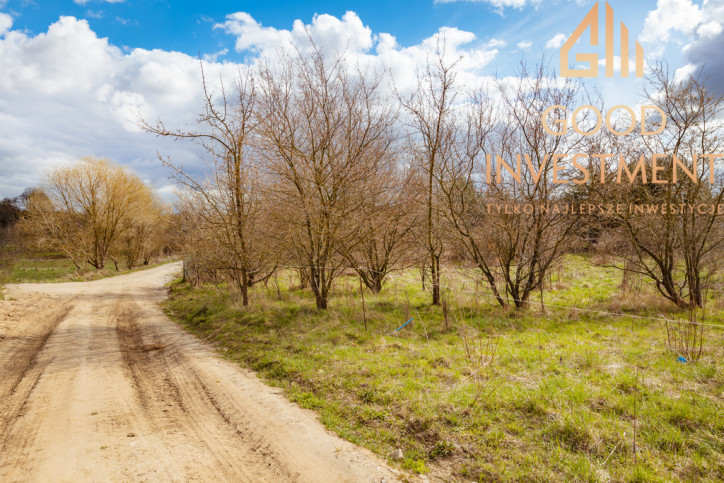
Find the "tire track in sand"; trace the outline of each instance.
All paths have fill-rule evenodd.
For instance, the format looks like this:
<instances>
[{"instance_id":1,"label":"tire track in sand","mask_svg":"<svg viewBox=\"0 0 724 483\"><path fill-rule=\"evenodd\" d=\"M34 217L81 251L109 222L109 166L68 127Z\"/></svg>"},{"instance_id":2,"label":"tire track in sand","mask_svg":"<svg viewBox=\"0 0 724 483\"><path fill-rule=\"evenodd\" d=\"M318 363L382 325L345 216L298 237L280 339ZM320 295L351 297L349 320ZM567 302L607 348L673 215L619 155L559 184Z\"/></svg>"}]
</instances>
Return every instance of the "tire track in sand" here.
<instances>
[{"instance_id":1,"label":"tire track in sand","mask_svg":"<svg viewBox=\"0 0 724 483\"><path fill-rule=\"evenodd\" d=\"M209 396L208 390L193 369L189 367L177 347L164 345L154 333L142 330L136 321L144 315L138 305L129 300L120 300L114 308L113 314L116 324L119 343L126 371L136 392L136 396L146 418L154 431L163 433L167 445L189 446L190 441L198 442L191 448L184 448L185 452L195 455L193 461L187 464L187 469L192 475L196 473L195 463L205 467L201 474L215 473L217 479L231 481L295 481L273 457L272 453L248 444L240 431L235 431ZM177 441L179 435L183 435L184 441Z\"/></svg>"},{"instance_id":2,"label":"tire track in sand","mask_svg":"<svg viewBox=\"0 0 724 483\"><path fill-rule=\"evenodd\" d=\"M289 402L275 390L263 384L254 374L216 356L210 346L185 332L165 316L157 304L167 293L163 284L178 273L181 264L170 264L113 278L89 282L7 286L9 295L20 300L0 304L0 482L20 481L55 482L119 481L364 482L396 481L400 475L371 453L333 435L320 424L315 414Z\"/></svg>"}]
</instances>

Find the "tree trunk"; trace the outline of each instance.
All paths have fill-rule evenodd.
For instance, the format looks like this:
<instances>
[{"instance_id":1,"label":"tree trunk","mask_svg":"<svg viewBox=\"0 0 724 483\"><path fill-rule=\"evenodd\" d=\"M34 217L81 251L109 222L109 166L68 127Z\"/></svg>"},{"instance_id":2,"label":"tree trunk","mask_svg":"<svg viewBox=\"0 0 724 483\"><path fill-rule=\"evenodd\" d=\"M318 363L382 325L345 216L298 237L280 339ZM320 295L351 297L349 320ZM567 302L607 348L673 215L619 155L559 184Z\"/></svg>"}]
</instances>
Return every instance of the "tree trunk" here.
<instances>
[{"instance_id":1,"label":"tree trunk","mask_svg":"<svg viewBox=\"0 0 724 483\"><path fill-rule=\"evenodd\" d=\"M315 297L316 305L317 309L326 310L327 308L327 299L326 294L320 293L322 292L315 291Z\"/></svg>"},{"instance_id":2,"label":"tree trunk","mask_svg":"<svg viewBox=\"0 0 724 483\"><path fill-rule=\"evenodd\" d=\"M241 287L242 303L245 307L249 305L248 288L246 284L242 284Z\"/></svg>"},{"instance_id":3,"label":"tree trunk","mask_svg":"<svg viewBox=\"0 0 724 483\"><path fill-rule=\"evenodd\" d=\"M433 254L431 256L431 271L432 293L432 305L440 305L440 272L439 258Z\"/></svg>"},{"instance_id":4,"label":"tree trunk","mask_svg":"<svg viewBox=\"0 0 724 483\"><path fill-rule=\"evenodd\" d=\"M516 299L515 302L516 309L525 310L527 310L531 305L529 298L530 296L530 292L525 292L521 297L520 299Z\"/></svg>"},{"instance_id":5,"label":"tree trunk","mask_svg":"<svg viewBox=\"0 0 724 483\"><path fill-rule=\"evenodd\" d=\"M690 307L703 307L703 301L700 271L698 268L693 266L693 263L687 263L689 266L687 270L688 271L687 278L687 284L689 292Z\"/></svg>"},{"instance_id":6,"label":"tree trunk","mask_svg":"<svg viewBox=\"0 0 724 483\"><path fill-rule=\"evenodd\" d=\"M242 270L233 269L232 271L233 277L236 281L241 295L242 301L242 305L246 307L249 305L249 297L248 295L249 281L246 270L240 269Z\"/></svg>"},{"instance_id":7,"label":"tree trunk","mask_svg":"<svg viewBox=\"0 0 724 483\"><path fill-rule=\"evenodd\" d=\"M308 287L309 285L309 277L307 273L304 269L299 269L298 271L300 283L300 289L304 289Z\"/></svg>"},{"instance_id":8,"label":"tree trunk","mask_svg":"<svg viewBox=\"0 0 724 483\"><path fill-rule=\"evenodd\" d=\"M327 297L328 295L326 285L326 281L323 276L324 274L323 269L313 266L311 266L308 276L308 281L315 296L316 305L317 309L327 309Z\"/></svg>"},{"instance_id":9,"label":"tree trunk","mask_svg":"<svg viewBox=\"0 0 724 483\"><path fill-rule=\"evenodd\" d=\"M381 275L382 274L379 274L373 278L373 282L372 287L368 287L374 292L372 293L378 294L381 292L383 283L383 279Z\"/></svg>"},{"instance_id":10,"label":"tree trunk","mask_svg":"<svg viewBox=\"0 0 724 483\"><path fill-rule=\"evenodd\" d=\"M240 286L242 298L242 303L245 307L249 305L249 295L248 297L249 279L246 270L242 270L241 277L241 282Z\"/></svg>"}]
</instances>

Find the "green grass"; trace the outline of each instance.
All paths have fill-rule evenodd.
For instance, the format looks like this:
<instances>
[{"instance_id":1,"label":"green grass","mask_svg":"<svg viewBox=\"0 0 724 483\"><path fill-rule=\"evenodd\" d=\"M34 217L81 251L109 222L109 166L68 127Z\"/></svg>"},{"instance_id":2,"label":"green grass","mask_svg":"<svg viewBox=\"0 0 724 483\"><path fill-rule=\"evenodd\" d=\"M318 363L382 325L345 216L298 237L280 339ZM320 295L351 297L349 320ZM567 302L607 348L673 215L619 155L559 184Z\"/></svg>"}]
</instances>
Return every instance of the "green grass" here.
<instances>
[{"instance_id":1,"label":"green grass","mask_svg":"<svg viewBox=\"0 0 724 483\"><path fill-rule=\"evenodd\" d=\"M0 253L0 300L3 296L3 285L7 284L22 283L89 281L123 274L158 265L168 261L160 261L147 266L138 267L131 270L121 269L117 271L110 260L104 269L98 270L86 264L84 273L79 273L76 267L71 260L56 252L46 252L29 254L24 252L15 253L12 247L6 247L4 253Z\"/></svg>"},{"instance_id":2,"label":"green grass","mask_svg":"<svg viewBox=\"0 0 724 483\"><path fill-rule=\"evenodd\" d=\"M76 268L70 260L54 253L45 253L32 256L24 256L7 261L6 265L0 271L0 277L2 277L2 283L22 283L55 281L61 279L70 278L76 274Z\"/></svg>"},{"instance_id":3,"label":"green grass","mask_svg":"<svg viewBox=\"0 0 724 483\"><path fill-rule=\"evenodd\" d=\"M251 368L301 406L317 411L323 424L346 439L366 447L385 458L397 447L404 451L404 461L394 463L409 471L469 481L721 481L724 477L724 371L721 365L724 330L708 329L703 359L695 363L680 363L666 345L666 332L661 322L562 309L522 312L500 310L484 300L482 285L476 289L469 272L450 270L444 279L452 314L446 328L440 307L429 306L429 295L421 290L413 270L394 276L380 295L366 294L368 330L364 330L361 303L353 276L339 280L328 311L316 311L310 292L291 288L291 278L282 277L281 301L275 289L254 288L250 308L242 308L233 292L211 286L194 289L183 283L174 284L166 311L191 332L216 344L224 357ZM619 271L595 267L582 257L567 257L564 270L555 271L545 303L645 315L681 316L649 292L621 293ZM722 312L713 300L706 321L721 323ZM415 320L398 332L392 332L411 316ZM634 426L637 451L634 455Z\"/></svg>"}]
</instances>

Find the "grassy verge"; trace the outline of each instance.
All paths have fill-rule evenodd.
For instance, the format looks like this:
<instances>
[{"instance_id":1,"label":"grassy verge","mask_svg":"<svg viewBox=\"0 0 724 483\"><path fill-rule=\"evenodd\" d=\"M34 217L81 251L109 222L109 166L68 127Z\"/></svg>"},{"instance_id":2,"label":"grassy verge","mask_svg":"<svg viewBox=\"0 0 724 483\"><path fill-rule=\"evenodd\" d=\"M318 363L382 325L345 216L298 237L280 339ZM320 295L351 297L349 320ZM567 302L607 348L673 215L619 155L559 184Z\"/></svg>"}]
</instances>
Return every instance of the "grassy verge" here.
<instances>
[{"instance_id":1,"label":"grassy verge","mask_svg":"<svg viewBox=\"0 0 724 483\"><path fill-rule=\"evenodd\" d=\"M704 357L696 363L681 363L667 347L665 329L660 322L561 309L524 313L503 311L481 301L484 294L462 275L448 276L448 323L439 307L432 307L412 272L396 275L380 295L366 294L367 331L355 279L341 280L327 312L316 311L311 295L282 281L280 290L255 288L250 308L241 308L235 295L224 288L174 285L165 310L191 332L216 344L224 356L256 371L271 384L281 387L292 401L318 412L323 424L345 438L386 457L396 448L403 449L404 459L395 463L410 471L447 479L486 481L721 481L724 477L724 371L721 364L724 331L712 328L706 332ZM619 294L620 277L615 271L592 267L582 258L571 258L552 280L553 290L543 302L563 306L573 305L647 315L639 306L646 293ZM393 331L411 316L415 320L397 333ZM721 321L721 313L710 312L707 321ZM647 310L657 314L661 308L649 305Z\"/></svg>"},{"instance_id":2,"label":"grassy verge","mask_svg":"<svg viewBox=\"0 0 724 483\"><path fill-rule=\"evenodd\" d=\"M88 265L84 273L80 274L72 261L61 254L52 252L29 254L25 253L15 254L8 250L0 256L0 300L4 292L3 285L15 283L35 283L87 281L110 277L140 270L167 263L172 260L159 260L147 266L137 267L131 270L123 269L116 270L112 263L99 271Z\"/></svg>"}]
</instances>

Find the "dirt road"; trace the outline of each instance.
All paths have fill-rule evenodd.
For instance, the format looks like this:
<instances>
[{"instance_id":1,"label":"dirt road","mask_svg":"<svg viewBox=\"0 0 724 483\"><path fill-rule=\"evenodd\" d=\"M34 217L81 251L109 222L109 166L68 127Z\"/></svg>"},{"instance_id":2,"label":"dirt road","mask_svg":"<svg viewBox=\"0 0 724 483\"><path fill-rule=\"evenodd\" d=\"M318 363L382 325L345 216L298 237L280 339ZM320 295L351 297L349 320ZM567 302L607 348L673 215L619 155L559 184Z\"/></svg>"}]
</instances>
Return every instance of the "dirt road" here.
<instances>
[{"instance_id":1,"label":"dirt road","mask_svg":"<svg viewBox=\"0 0 724 483\"><path fill-rule=\"evenodd\" d=\"M396 481L395 472L370 453L336 437L324 429L312 413L293 405L250 373L216 357L208 347L170 322L157 305L165 294L164 283L179 271L178 263L104 280L82 283L15 285L8 287L8 295L16 300L0 301L0 481L311 481Z\"/></svg>"}]
</instances>

